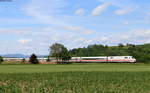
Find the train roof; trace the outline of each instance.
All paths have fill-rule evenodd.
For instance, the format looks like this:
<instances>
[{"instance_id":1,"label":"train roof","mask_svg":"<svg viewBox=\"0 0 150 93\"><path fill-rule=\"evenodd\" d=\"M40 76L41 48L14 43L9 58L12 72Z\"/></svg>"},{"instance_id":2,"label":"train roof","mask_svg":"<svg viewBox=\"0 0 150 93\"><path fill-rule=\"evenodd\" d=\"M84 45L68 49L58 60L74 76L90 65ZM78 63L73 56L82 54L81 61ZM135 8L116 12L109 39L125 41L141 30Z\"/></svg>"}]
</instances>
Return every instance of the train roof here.
<instances>
[{"instance_id":1,"label":"train roof","mask_svg":"<svg viewBox=\"0 0 150 93\"><path fill-rule=\"evenodd\" d=\"M91 57L81 57L84 58L92 58L105 57L133 57L131 56L93 56ZM74 58L82 58L80 57L71 57Z\"/></svg>"}]
</instances>

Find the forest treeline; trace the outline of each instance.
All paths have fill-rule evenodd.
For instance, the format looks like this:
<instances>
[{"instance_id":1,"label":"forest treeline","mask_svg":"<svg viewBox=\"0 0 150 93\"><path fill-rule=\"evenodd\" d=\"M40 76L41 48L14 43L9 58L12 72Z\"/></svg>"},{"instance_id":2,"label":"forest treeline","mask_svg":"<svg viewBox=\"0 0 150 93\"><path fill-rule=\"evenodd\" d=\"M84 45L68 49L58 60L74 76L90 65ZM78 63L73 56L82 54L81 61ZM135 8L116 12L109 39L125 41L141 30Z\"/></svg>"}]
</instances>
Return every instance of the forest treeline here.
<instances>
[{"instance_id":1,"label":"forest treeline","mask_svg":"<svg viewBox=\"0 0 150 93\"><path fill-rule=\"evenodd\" d=\"M79 48L73 49L69 51L71 57L72 55L72 57L77 56L82 57L87 56L85 57L92 56L132 56L137 59L137 62L150 62L150 44L139 45L129 44L125 44L127 45L120 44L117 46L110 46L98 44L93 44L95 45L90 45L86 47L82 48Z\"/></svg>"}]
</instances>

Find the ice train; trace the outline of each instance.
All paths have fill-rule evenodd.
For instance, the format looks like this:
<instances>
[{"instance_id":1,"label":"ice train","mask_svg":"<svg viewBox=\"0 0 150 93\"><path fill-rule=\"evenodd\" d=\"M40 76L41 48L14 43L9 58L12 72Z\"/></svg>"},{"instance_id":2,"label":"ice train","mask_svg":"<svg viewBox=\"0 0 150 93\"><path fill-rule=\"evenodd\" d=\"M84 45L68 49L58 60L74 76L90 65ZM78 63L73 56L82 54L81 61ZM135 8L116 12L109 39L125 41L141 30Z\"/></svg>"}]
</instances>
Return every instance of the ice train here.
<instances>
[{"instance_id":1,"label":"ice train","mask_svg":"<svg viewBox=\"0 0 150 93\"><path fill-rule=\"evenodd\" d=\"M96 62L96 63L103 62L114 62L115 63L120 62L120 63L124 62L125 64L125 62L129 63L133 63L137 61L136 60L134 57L130 56L102 56L98 57L72 57L70 61L71 62L77 62L86 63L91 62L89 63Z\"/></svg>"},{"instance_id":2,"label":"ice train","mask_svg":"<svg viewBox=\"0 0 150 93\"><path fill-rule=\"evenodd\" d=\"M101 63L105 62L109 63L113 62L111 63L118 63L116 62L120 63L118 62L123 63L132 63L136 62L136 59L134 57L130 56L101 56L97 57L70 57L72 58L68 61L65 61L59 60L60 62L64 62L77 63ZM22 62L23 58L4 58L4 61L9 61L18 62ZM39 58L37 59L41 62L47 62L47 58ZM50 61L48 62L56 62L57 60L54 58L50 58ZM26 61L29 61L29 58L25 58Z\"/></svg>"}]
</instances>

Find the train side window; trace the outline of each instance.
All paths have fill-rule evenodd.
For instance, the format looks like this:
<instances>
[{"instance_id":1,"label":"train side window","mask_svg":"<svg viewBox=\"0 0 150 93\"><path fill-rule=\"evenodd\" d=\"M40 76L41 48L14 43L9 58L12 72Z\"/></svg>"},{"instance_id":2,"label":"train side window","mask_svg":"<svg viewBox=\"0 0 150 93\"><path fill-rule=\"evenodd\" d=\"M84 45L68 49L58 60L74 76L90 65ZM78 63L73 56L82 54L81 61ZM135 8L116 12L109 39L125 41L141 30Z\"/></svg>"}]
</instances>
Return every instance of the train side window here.
<instances>
[{"instance_id":1,"label":"train side window","mask_svg":"<svg viewBox=\"0 0 150 93\"><path fill-rule=\"evenodd\" d=\"M128 57L125 57L125 59L128 59Z\"/></svg>"},{"instance_id":2,"label":"train side window","mask_svg":"<svg viewBox=\"0 0 150 93\"><path fill-rule=\"evenodd\" d=\"M107 58L82 58L82 60L105 60Z\"/></svg>"},{"instance_id":3,"label":"train side window","mask_svg":"<svg viewBox=\"0 0 150 93\"><path fill-rule=\"evenodd\" d=\"M113 59L113 57L109 57L112 59Z\"/></svg>"}]
</instances>

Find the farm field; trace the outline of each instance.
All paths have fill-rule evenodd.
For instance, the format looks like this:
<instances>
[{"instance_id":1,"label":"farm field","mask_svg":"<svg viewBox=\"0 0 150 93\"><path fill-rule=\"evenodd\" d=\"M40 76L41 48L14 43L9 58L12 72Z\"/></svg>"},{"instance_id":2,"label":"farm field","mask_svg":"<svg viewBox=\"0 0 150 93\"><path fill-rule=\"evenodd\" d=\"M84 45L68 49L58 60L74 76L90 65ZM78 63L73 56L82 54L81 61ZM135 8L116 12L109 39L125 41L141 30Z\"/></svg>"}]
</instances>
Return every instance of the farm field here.
<instances>
[{"instance_id":1,"label":"farm field","mask_svg":"<svg viewBox=\"0 0 150 93\"><path fill-rule=\"evenodd\" d=\"M150 65L148 64L122 64L118 63L120 64L80 64L58 65L0 65L0 93L149 93L150 91Z\"/></svg>"},{"instance_id":2,"label":"farm field","mask_svg":"<svg viewBox=\"0 0 150 93\"><path fill-rule=\"evenodd\" d=\"M77 71L91 71L89 72L96 71L108 71L112 72L113 71L118 72L127 71L131 72L136 71L150 71L150 64L143 64L137 63L139 64L131 63L99 63L101 64L97 63L89 63L85 64L85 63L82 64L78 63L80 64L76 64L60 65L47 65L49 64L41 65L37 65L25 64L9 65L0 65L0 73L38 73L43 72L41 73L50 72L60 72Z\"/></svg>"}]
</instances>

